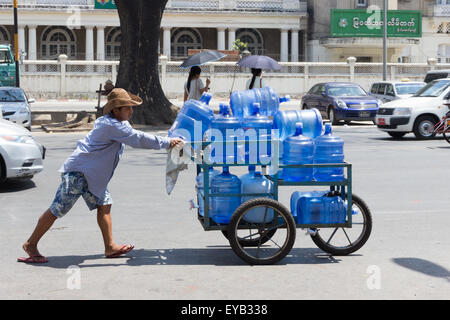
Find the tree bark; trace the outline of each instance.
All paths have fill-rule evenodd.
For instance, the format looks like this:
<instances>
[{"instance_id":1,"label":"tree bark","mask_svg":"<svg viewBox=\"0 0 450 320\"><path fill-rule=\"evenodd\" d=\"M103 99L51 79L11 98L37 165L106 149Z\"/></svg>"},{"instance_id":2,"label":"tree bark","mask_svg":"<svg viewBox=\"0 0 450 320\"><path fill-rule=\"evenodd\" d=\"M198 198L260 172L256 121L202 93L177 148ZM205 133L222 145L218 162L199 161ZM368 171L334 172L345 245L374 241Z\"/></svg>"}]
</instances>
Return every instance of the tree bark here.
<instances>
[{"instance_id":1,"label":"tree bark","mask_svg":"<svg viewBox=\"0 0 450 320\"><path fill-rule=\"evenodd\" d=\"M117 79L116 83L116 87L123 88L139 96L143 99L143 105L135 108L131 121L136 124L147 124L151 125L166 124L171 124L174 120L176 116L176 107L172 105L163 92L159 79L158 62L158 50L161 20L167 0L115 0L120 20L120 24L122 35L120 54L120 61Z\"/></svg>"}]
</instances>

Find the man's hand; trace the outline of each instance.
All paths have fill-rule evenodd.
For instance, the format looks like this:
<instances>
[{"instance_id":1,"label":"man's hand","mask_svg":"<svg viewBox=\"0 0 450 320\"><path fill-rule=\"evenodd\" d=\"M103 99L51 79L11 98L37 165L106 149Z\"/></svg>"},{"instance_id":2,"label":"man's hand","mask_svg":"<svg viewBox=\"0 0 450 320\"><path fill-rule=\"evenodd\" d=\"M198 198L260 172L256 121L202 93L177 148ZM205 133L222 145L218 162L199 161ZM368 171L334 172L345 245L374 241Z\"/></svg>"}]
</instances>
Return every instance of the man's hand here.
<instances>
[{"instance_id":1,"label":"man's hand","mask_svg":"<svg viewBox=\"0 0 450 320\"><path fill-rule=\"evenodd\" d=\"M179 138L171 138L170 143L170 148L172 148L177 145L180 144L184 145L184 143L183 139Z\"/></svg>"},{"instance_id":2,"label":"man's hand","mask_svg":"<svg viewBox=\"0 0 450 320\"><path fill-rule=\"evenodd\" d=\"M211 82L209 78L207 78L206 81L206 87L210 87L209 86Z\"/></svg>"}]
</instances>

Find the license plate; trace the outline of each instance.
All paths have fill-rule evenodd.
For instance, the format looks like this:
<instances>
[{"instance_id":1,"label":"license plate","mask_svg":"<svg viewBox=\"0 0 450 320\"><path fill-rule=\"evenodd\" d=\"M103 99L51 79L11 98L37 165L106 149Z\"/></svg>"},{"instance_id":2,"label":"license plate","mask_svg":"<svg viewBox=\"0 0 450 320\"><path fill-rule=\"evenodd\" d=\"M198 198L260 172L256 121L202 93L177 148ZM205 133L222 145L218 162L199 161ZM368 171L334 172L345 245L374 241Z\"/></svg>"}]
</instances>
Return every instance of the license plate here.
<instances>
[{"instance_id":1,"label":"license plate","mask_svg":"<svg viewBox=\"0 0 450 320\"><path fill-rule=\"evenodd\" d=\"M386 122L384 118L378 118L378 124L381 125L386 125Z\"/></svg>"},{"instance_id":2,"label":"license plate","mask_svg":"<svg viewBox=\"0 0 450 320\"><path fill-rule=\"evenodd\" d=\"M365 118L370 117L370 112L366 112L368 111L364 112L360 112L359 115L361 117L367 117Z\"/></svg>"}]
</instances>

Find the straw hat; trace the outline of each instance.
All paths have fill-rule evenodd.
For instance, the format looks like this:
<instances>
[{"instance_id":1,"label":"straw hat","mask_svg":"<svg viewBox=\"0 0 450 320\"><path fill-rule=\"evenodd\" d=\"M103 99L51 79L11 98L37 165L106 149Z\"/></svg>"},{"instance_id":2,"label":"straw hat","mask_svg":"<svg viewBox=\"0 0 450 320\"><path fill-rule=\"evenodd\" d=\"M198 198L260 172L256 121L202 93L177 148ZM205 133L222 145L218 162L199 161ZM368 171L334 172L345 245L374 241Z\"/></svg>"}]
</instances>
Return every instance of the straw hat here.
<instances>
[{"instance_id":1,"label":"straw hat","mask_svg":"<svg viewBox=\"0 0 450 320\"><path fill-rule=\"evenodd\" d=\"M138 106L142 104L142 99L136 95L133 94L121 88L115 88L108 94L107 98L108 102L104 105L103 110L104 115L108 114L115 108L123 107L128 106Z\"/></svg>"}]
</instances>

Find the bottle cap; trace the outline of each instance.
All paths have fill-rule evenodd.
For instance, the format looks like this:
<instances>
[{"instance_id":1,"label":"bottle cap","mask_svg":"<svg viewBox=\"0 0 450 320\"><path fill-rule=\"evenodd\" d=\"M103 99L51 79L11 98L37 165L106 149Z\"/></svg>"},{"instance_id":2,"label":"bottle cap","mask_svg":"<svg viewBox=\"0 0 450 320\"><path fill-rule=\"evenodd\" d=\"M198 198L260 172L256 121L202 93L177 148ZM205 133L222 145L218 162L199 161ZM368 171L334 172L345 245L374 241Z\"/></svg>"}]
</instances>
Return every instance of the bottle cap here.
<instances>
[{"instance_id":1,"label":"bottle cap","mask_svg":"<svg viewBox=\"0 0 450 320\"><path fill-rule=\"evenodd\" d=\"M295 136L297 136L302 135L303 129L303 124L301 122L297 122L296 125L296 129Z\"/></svg>"},{"instance_id":2,"label":"bottle cap","mask_svg":"<svg viewBox=\"0 0 450 320\"><path fill-rule=\"evenodd\" d=\"M330 123L326 123L325 126L325 130L324 135L328 135L332 133L332 125Z\"/></svg>"},{"instance_id":3,"label":"bottle cap","mask_svg":"<svg viewBox=\"0 0 450 320\"><path fill-rule=\"evenodd\" d=\"M252 107L253 107L252 111L252 115L258 115L260 112L260 103L254 102L256 103L253 103Z\"/></svg>"}]
</instances>

